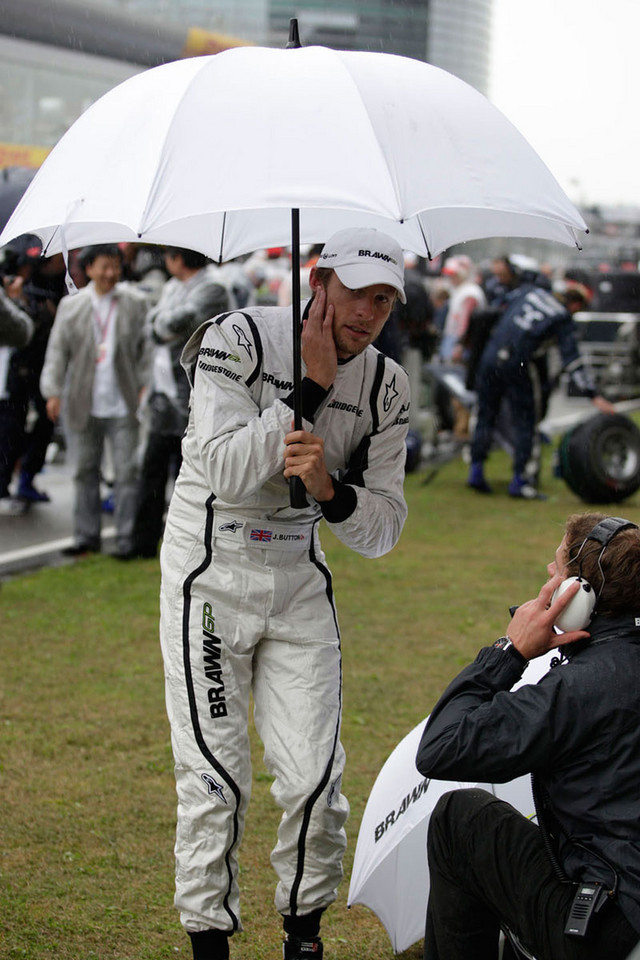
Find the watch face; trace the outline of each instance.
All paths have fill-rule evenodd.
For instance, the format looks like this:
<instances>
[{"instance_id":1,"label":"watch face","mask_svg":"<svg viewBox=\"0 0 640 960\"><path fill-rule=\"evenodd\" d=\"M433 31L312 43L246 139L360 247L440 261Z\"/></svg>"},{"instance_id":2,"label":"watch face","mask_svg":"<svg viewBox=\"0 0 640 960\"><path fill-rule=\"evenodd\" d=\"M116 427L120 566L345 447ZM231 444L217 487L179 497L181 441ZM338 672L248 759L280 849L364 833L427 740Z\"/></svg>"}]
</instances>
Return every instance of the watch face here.
<instances>
[{"instance_id":1,"label":"watch face","mask_svg":"<svg viewBox=\"0 0 640 960\"><path fill-rule=\"evenodd\" d=\"M501 637L494 643L494 647L503 649L512 643L508 637Z\"/></svg>"}]
</instances>

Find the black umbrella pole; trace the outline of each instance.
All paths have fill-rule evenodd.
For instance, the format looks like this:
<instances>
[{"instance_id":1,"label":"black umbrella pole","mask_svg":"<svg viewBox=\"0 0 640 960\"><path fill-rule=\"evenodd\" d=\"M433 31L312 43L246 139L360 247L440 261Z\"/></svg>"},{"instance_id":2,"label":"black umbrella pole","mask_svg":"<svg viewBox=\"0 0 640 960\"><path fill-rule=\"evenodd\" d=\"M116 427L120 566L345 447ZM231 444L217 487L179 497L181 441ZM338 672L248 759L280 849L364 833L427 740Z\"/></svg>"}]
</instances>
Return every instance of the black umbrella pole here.
<instances>
[{"instance_id":1,"label":"black umbrella pole","mask_svg":"<svg viewBox=\"0 0 640 960\"><path fill-rule=\"evenodd\" d=\"M301 366L302 362L301 347L301 333L302 329L300 295L300 248L299 209L293 209L291 222L292 244L292 331L293 377L294 425L295 430L302 430L302 383ZM290 505L295 508L303 508L307 506L306 491L302 480L298 477L292 477L289 482L290 486Z\"/></svg>"}]
</instances>

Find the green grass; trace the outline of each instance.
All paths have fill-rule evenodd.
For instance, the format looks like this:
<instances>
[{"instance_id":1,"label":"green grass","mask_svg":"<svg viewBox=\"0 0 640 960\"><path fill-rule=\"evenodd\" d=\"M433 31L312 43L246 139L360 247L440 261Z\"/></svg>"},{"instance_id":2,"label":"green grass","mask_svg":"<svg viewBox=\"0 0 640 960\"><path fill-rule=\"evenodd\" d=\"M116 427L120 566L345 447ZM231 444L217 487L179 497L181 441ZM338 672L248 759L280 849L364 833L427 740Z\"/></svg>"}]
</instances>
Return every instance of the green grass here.
<instances>
[{"instance_id":1,"label":"green grass","mask_svg":"<svg viewBox=\"0 0 640 960\"><path fill-rule=\"evenodd\" d=\"M4 583L0 595L0 960L160 960L191 955L172 905L175 798L157 627L159 568L154 560L122 565L104 557L89 557L71 566L45 570ZM345 550L326 528L322 538L333 572L343 640L345 683L343 737L348 759L344 790L352 804L345 881L322 926L328 960L382 960L393 955L380 921L364 906L346 909L347 889L359 823L375 776L397 742L427 714L446 683L481 647L503 633L509 620L507 607L537 594L569 513L588 510L559 479L545 479L547 502L516 502L505 496L509 473L506 457L496 452L488 471L497 491L494 497L479 497L464 488L465 466L459 461L446 465L427 486L419 473L406 479L409 519L400 542L390 555L372 562ZM241 888L245 931L232 939L233 960L264 960L280 956L280 923L273 906L274 878L268 861L278 819L261 759L261 749L254 736L254 789L241 856ZM640 520L640 501L636 495L612 511ZM402 955L404 960L421 958L420 943Z\"/></svg>"}]
</instances>

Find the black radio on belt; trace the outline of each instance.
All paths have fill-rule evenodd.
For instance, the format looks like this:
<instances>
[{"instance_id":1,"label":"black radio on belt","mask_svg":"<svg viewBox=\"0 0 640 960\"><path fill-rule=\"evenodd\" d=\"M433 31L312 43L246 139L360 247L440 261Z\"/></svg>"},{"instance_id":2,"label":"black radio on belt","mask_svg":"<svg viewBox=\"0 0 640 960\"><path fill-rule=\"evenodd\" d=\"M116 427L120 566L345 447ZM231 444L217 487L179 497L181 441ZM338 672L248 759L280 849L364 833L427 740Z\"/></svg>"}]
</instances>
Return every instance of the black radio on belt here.
<instances>
[{"instance_id":1,"label":"black radio on belt","mask_svg":"<svg viewBox=\"0 0 640 960\"><path fill-rule=\"evenodd\" d=\"M580 937L585 936L591 917L598 912L607 900L608 892L602 883L594 882L578 883L564 931L565 934Z\"/></svg>"}]
</instances>

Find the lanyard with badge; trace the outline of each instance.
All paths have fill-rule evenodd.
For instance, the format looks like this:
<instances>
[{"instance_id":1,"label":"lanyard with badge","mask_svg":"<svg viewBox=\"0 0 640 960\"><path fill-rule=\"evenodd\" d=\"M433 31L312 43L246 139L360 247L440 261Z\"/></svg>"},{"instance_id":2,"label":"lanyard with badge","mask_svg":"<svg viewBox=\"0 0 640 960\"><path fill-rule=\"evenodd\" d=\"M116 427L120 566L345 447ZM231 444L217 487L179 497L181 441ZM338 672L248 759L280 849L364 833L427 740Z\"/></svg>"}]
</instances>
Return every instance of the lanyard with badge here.
<instances>
[{"instance_id":1,"label":"lanyard with badge","mask_svg":"<svg viewBox=\"0 0 640 960\"><path fill-rule=\"evenodd\" d=\"M97 337L96 350L96 364L103 363L107 355L107 340L110 326L116 306L116 300L112 297L106 317L102 317L98 309L95 307L93 313Z\"/></svg>"}]
</instances>

